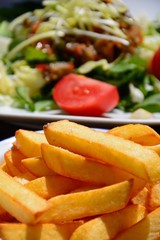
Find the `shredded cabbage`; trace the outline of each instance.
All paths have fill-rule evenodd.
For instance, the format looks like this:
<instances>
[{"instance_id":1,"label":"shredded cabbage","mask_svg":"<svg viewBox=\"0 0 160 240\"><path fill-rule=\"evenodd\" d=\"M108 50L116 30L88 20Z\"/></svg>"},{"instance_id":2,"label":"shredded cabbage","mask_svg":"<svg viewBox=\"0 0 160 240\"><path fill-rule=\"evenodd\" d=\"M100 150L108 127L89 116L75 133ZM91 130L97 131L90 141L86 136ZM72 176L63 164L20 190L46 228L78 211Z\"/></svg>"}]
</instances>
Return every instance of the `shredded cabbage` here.
<instances>
[{"instance_id":1,"label":"shredded cabbage","mask_svg":"<svg viewBox=\"0 0 160 240\"><path fill-rule=\"evenodd\" d=\"M7 74L5 67L2 61L0 61L0 94L13 96L15 92L15 83Z\"/></svg>"},{"instance_id":2,"label":"shredded cabbage","mask_svg":"<svg viewBox=\"0 0 160 240\"><path fill-rule=\"evenodd\" d=\"M124 45L129 45L129 42L125 33L120 26L120 24L116 19L120 19L128 24L132 24L134 19L127 17L128 9L122 1L118 0L114 0L107 4L101 0L78 0L75 5L75 0L65 1L67 0L61 0L57 1L43 1L44 9L39 10L37 15L37 11L32 13L28 13L24 14L11 22L10 28L13 32L19 24L20 25L26 18L30 17L34 17L38 19L43 19L47 18L47 21L42 21L38 29L37 34L23 41L10 51L7 56L9 60L10 59L14 58L17 52L21 51L25 47L30 44L44 38L50 38L54 39L58 37L64 36L66 34L82 35L92 37L90 38L105 39L112 41L119 42ZM104 31L104 33L94 33L94 26L98 27Z\"/></svg>"},{"instance_id":3,"label":"shredded cabbage","mask_svg":"<svg viewBox=\"0 0 160 240\"><path fill-rule=\"evenodd\" d=\"M25 86L28 90L29 95L32 96L36 95L44 85L45 83L41 74L37 69L33 68L32 68L24 61L18 61L14 63L13 67L15 78L16 86Z\"/></svg>"}]
</instances>

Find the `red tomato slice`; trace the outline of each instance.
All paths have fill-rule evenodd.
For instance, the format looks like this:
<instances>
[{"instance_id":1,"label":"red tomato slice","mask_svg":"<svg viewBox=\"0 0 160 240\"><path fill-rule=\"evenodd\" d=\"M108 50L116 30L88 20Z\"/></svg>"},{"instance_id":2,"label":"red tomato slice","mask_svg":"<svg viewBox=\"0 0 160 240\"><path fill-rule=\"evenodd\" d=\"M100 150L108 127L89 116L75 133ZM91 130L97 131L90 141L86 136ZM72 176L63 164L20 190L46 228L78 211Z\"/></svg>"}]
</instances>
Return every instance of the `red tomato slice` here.
<instances>
[{"instance_id":1,"label":"red tomato slice","mask_svg":"<svg viewBox=\"0 0 160 240\"><path fill-rule=\"evenodd\" d=\"M153 57L150 64L150 70L151 74L152 74L159 79L160 79L160 47L155 53L153 56Z\"/></svg>"},{"instance_id":2,"label":"red tomato slice","mask_svg":"<svg viewBox=\"0 0 160 240\"><path fill-rule=\"evenodd\" d=\"M70 114L76 115L87 116L99 116L106 112L110 111L118 105L119 99L119 95L118 91L116 87L110 84L104 83L104 82L89 78L85 76L71 73L63 77L56 85L53 90L53 97L56 102L59 106L61 108Z\"/></svg>"}]
</instances>

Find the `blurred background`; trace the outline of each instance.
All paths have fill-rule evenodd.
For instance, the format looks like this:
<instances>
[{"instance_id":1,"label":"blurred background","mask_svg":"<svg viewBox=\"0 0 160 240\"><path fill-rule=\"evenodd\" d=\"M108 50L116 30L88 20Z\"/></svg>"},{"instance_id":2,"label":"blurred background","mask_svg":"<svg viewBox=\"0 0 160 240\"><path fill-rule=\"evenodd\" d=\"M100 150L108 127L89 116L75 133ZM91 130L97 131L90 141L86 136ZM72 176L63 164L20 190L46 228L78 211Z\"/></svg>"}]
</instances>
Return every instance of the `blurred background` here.
<instances>
[{"instance_id":1,"label":"blurred background","mask_svg":"<svg viewBox=\"0 0 160 240\"><path fill-rule=\"evenodd\" d=\"M0 0L0 20L3 19L7 19L9 20L14 18L22 13L26 12L27 11L42 7L42 0ZM128 6L131 12L134 16L145 15L151 19L152 20L156 19L157 17L160 13L160 0L136 0L123 0ZM75 4L76 2L76 0L75 0Z\"/></svg>"},{"instance_id":2,"label":"blurred background","mask_svg":"<svg viewBox=\"0 0 160 240\"><path fill-rule=\"evenodd\" d=\"M128 6L133 16L137 16L142 15L146 16L152 20L158 19L157 18L160 14L160 0L123 0Z\"/></svg>"},{"instance_id":3,"label":"blurred background","mask_svg":"<svg viewBox=\"0 0 160 240\"><path fill-rule=\"evenodd\" d=\"M0 0L0 20L7 19L9 20L13 19L23 13L29 11L33 10L37 8L41 8L42 6L42 0Z\"/></svg>"},{"instance_id":4,"label":"blurred background","mask_svg":"<svg viewBox=\"0 0 160 240\"><path fill-rule=\"evenodd\" d=\"M0 20L6 19L10 20L13 19L17 16L27 11L42 7L42 1L44 0L0 0ZM137 0L139 1L131 0L123 0L128 6L131 12L134 16L145 15L148 17L152 20L156 19L157 15L159 15L160 13L160 0ZM144 7L145 5L145 9Z\"/></svg>"}]
</instances>

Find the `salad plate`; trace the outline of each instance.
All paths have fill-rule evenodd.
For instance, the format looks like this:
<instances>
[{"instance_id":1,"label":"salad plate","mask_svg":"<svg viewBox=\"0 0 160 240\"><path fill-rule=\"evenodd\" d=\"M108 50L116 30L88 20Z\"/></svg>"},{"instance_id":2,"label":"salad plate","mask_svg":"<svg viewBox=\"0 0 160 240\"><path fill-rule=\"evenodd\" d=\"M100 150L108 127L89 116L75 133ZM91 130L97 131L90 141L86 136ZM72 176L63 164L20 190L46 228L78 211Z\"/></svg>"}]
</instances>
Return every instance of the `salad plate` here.
<instances>
[{"instance_id":1,"label":"salad plate","mask_svg":"<svg viewBox=\"0 0 160 240\"><path fill-rule=\"evenodd\" d=\"M16 94L11 89L15 87L12 80L14 80L21 84L24 82L29 89L31 95L42 87L43 80L48 81L48 78L54 76L54 66L49 66L49 73L47 64L47 71L46 69L46 64L33 65L35 60L33 56L39 53L36 52L33 46L29 47L27 51L23 51L25 47L32 43L32 44L36 41L40 41L41 37L43 40L44 36L52 39L52 34L54 33L56 37L55 42L60 38L64 37L63 35L68 31L69 36L73 34L78 36L83 33L85 37L88 37L88 31L91 35L91 37L100 37L99 31L93 36L89 31L83 29L86 26L82 26L82 29L75 28L75 33L69 28L65 29L64 34L56 29L49 28L54 25L50 23L51 23L57 20L52 16L52 12L50 7L51 1L44 0L46 12L35 12L35 16L38 18L39 15L43 14L47 20L41 25L40 32L36 35L37 28L35 32L31 32L33 35L31 40L26 39L20 44L12 48L10 52L5 56L7 56L4 62L10 64L8 68L9 70L12 66L12 77L9 72L5 73L5 66L2 64L0 64L0 70L2 73L2 78L0 75L0 87L4 84L4 88L0 89L0 94L8 95ZM28 100L27 96L25 100L24 107L26 103L31 107L31 111L19 108L14 108L3 103L8 100L2 100L2 102L0 105L0 120L6 121L15 124L26 126L31 126L37 129L45 123L58 120L65 119L93 126L105 126L105 127L125 124L130 123L141 123L149 125L160 125L160 114L159 110L152 113L150 117L133 117L133 116L127 103L128 99L126 99L125 107L129 110L124 112L122 110L116 109L110 112L104 113L102 116L94 117L70 114L60 109L44 111L39 111L35 108L37 110L32 111L35 106L32 106ZM97 73L102 73L102 77L98 79L103 81L108 75L108 80L109 82L114 76L113 81L115 85L119 86L117 82L117 74L119 82L119 74L121 74L122 80L122 86L125 82L126 74L127 70L134 79L138 76L142 75L144 81L144 85L140 84L135 81L134 83L137 88L141 87L144 91L147 96L146 92L148 91L153 92L154 95L159 94L154 100L154 106L157 104L160 94L156 92L158 88L160 92L160 85L157 80L148 76L144 77L144 71L141 71L141 67L144 68L144 61L140 62L138 58L133 58L128 60L129 67L127 69L125 60L121 65L114 65L115 59L112 58L113 64L101 62L101 65L96 65L95 68L99 71L91 71L95 69L93 68L89 69L91 72L85 72L87 68L81 67L86 64L81 63L80 67L76 67L76 72L78 68L80 74L93 74L95 77ZM153 22L160 14L160 0L140 0L136 3L132 0L123 0L130 12L135 18L139 16L141 17L145 16ZM20 21L20 18L13 20L10 27L15 34L17 34L17 40L22 40L18 39L19 35L17 31L20 29L22 30L22 35L26 31L22 28L27 26L22 26L21 23L25 23L29 25L33 17L31 13L28 15L23 15L23 17ZM111 35L115 34L113 43L114 42L119 41L119 45L126 45L126 36L123 36L123 32L118 31L122 29L117 29L117 25L113 21L106 23L111 25L112 28L114 26L120 37L119 37L114 33L110 29ZM54 56L50 56L48 52L46 53L49 55L38 55L39 60L52 61L52 58L60 55ZM23 94L25 95L24 89L20 89L18 94L16 98L21 100L18 103L21 108L23 100ZM15 60L17 56L21 59L23 56L27 56L28 62L32 64L30 66L23 61L17 61ZM130 18L127 13L123 16L127 24L132 24L132 20L130 23ZM108 29L103 21L105 19L99 19L96 21L102 21L100 25L104 25L104 29ZM65 23L60 19L62 22L57 22L57 24L62 24L62 31L66 27ZM134 75L135 68L139 70L139 75ZM149 48L147 57L150 57L151 52ZM131 36L130 42L136 44L136 40L134 42ZM106 68L110 70L109 75L106 74ZM32 76L30 83L28 80L28 76ZM146 48L142 48L141 51L146 52ZM153 97L148 105L153 103ZM34 30L29 28L29 33ZM37 49L41 49L41 47L37 45ZM32 83L32 77L35 82L35 84ZM47 22L49 18L50 20L49 24L49 26ZM142 66L138 68L139 62ZM119 5L120 13L122 8ZM134 86L129 86L132 87L132 91L134 90ZM58 20L60 15L56 15ZM158 36L158 41L160 41L160 36ZM42 80L42 73L45 75L43 75L44 79ZM62 9L57 7L60 12ZM69 40L72 41L72 38L69 37ZM6 49L9 43L6 43ZM70 25L70 17L68 22ZM121 58L116 57L116 60ZM72 44L74 48L74 41ZM148 41L146 44L148 48ZM124 72L121 71L121 67L122 68ZM33 85L35 85L35 89L34 90ZM112 39L113 38L109 38L108 40ZM60 25L55 25L56 27ZM77 37L78 41L80 39ZM148 36L147 40L150 38ZM50 10L48 13L48 9ZM60 59L61 61L64 59ZM32 67L34 66L34 70ZM63 53L60 51L61 54ZM137 63L134 62L137 61Z\"/></svg>"},{"instance_id":2,"label":"salad plate","mask_svg":"<svg viewBox=\"0 0 160 240\"><path fill-rule=\"evenodd\" d=\"M138 119L131 118L131 113L125 113L121 111L117 110L116 112L116 110L110 113L103 114L102 117L93 117L81 116L69 115L64 112L60 110L47 111L43 112L31 112L24 110L7 107L0 106L0 120L4 120L13 124L15 124L23 126L28 126L36 129L40 128L45 124L48 122L56 121L66 119L91 126L99 127L103 127L107 128L108 127L126 124L133 123L140 123L149 125L154 126L159 126L160 124L160 113L153 114L153 118L145 119L146 118L140 119L136 118Z\"/></svg>"}]
</instances>

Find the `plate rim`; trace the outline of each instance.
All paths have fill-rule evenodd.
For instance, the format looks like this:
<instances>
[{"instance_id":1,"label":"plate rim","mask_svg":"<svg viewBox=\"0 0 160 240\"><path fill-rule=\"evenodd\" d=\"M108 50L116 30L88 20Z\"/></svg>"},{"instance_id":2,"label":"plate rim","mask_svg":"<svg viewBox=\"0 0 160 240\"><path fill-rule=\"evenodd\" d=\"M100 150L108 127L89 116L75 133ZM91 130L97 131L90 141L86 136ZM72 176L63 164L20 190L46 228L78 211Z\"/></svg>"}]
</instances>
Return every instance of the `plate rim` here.
<instances>
[{"instance_id":1,"label":"plate rim","mask_svg":"<svg viewBox=\"0 0 160 240\"><path fill-rule=\"evenodd\" d=\"M124 114L120 116L122 117L116 117L119 115L114 114L114 118L112 113L108 113L104 116L100 117L92 117L82 116L68 115L61 111L63 110L56 110L41 112L30 112L23 109L19 109L6 106L0 106L0 120L5 120L12 122L12 125L16 120L16 123L20 123L22 122L27 124L28 123L31 125L36 123L37 127L48 122L62 120L66 119L80 123L85 123L93 125L97 125L98 124L102 126L118 125L134 123L138 123L150 125L160 125L160 113L157 113L157 117L153 118L145 119L133 119L129 118L129 112L127 113L122 113ZM123 117L126 116L126 118Z\"/></svg>"}]
</instances>

